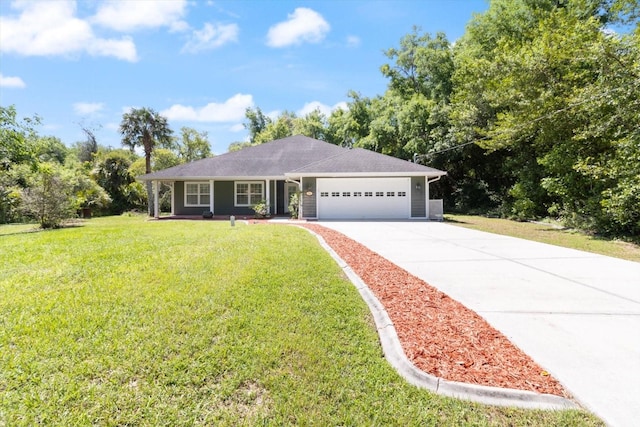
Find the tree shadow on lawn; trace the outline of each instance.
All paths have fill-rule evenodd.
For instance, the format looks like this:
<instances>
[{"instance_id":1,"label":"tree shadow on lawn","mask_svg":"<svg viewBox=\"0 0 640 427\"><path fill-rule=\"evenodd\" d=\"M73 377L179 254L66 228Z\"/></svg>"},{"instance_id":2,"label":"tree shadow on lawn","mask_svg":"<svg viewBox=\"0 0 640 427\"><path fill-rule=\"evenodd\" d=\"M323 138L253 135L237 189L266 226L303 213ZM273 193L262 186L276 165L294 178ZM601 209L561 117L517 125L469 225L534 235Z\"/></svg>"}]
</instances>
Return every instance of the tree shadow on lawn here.
<instances>
[{"instance_id":1,"label":"tree shadow on lawn","mask_svg":"<svg viewBox=\"0 0 640 427\"><path fill-rule=\"evenodd\" d=\"M7 224L0 228L0 238L9 236L42 232L49 232L53 231L66 229L71 228L77 228L84 227L86 223L82 222L74 221L74 222L65 224L59 227L53 228L43 228L38 224L34 223L32 228L24 229L20 229L15 231L7 230L15 226L23 226L27 224Z\"/></svg>"}]
</instances>

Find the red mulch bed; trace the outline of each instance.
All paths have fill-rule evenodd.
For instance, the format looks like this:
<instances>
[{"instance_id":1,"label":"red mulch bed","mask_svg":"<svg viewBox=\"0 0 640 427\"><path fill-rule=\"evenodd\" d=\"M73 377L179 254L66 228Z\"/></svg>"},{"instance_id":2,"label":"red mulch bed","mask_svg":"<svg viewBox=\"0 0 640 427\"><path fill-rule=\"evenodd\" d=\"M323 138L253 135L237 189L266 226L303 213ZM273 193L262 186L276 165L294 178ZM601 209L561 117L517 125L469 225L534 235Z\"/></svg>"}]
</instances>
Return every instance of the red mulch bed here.
<instances>
[{"instance_id":1,"label":"red mulch bed","mask_svg":"<svg viewBox=\"0 0 640 427\"><path fill-rule=\"evenodd\" d=\"M394 325L405 353L415 366L427 373L448 380L490 386L526 390L570 397L560 383L476 313L430 285L360 244L340 233L316 224L305 224L301 225L320 235L369 287L384 306Z\"/></svg>"}]
</instances>

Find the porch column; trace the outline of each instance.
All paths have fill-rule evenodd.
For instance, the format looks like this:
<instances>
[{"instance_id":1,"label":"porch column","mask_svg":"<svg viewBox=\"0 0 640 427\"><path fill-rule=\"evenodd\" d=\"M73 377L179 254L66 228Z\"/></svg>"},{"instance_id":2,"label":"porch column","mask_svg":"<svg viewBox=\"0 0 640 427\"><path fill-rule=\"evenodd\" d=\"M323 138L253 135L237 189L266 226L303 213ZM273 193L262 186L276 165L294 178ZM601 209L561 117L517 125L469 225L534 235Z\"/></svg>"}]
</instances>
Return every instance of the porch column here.
<instances>
[{"instance_id":1,"label":"porch column","mask_svg":"<svg viewBox=\"0 0 640 427\"><path fill-rule=\"evenodd\" d=\"M427 175L426 177L425 175L425 196L426 210L425 208L426 215L426 219L430 219L430 203L429 201L430 197L429 192L430 182Z\"/></svg>"},{"instance_id":2,"label":"porch column","mask_svg":"<svg viewBox=\"0 0 640 427\"><path fill-rule=\"evenodd\" d=\"M209 212L210 210L212 214L216 214L215 213L213 209L214 208L213 203L213 183L216 182L212 179L210 179L209 182Z\"/></svg>"},{"instance_id":3,"label":"porch column","mask_svg":"<svg viewBox=\"0 0 640 427\"><path fill-rule=\"evenodd\" d=\"M154 210L154 216L155 218L159 218L159 213L160 215L159 208L159 181L155 180L151 182L153 186Z\"/></svg>"},{"instance_id":4,"label":"porch column","mask_svg":"<svg viewBox=\"0 0 640 427\"><path fill-rule=\"evenodd\" d=\"M173 180L170 184L171 192L171 215L174 216L175 214L175 183Z\"/></svg>"},{"instance_id":5,"label":"porch column","mask_svg":"<svg viewBox=\"0 0 640 427\"><path fill-rule=\"evenodd\" d=\"M267 214L269 214L271 210L270 201L270 180L267 179L266 182L266 192L265 196L266 198Z\"/></svg>"},{"instance_id":6,"label":"porch column","mask_svg":"<svg viewBox=\"0 0 640 427\"><path fill-rule=\"evenodd\" d=\"M277 184L278 180L274 181L274 197L275 201L274 206L274 215L276 215L278 214L277 205L278 196L277 191Z\"/></svg>"}]
</instances>

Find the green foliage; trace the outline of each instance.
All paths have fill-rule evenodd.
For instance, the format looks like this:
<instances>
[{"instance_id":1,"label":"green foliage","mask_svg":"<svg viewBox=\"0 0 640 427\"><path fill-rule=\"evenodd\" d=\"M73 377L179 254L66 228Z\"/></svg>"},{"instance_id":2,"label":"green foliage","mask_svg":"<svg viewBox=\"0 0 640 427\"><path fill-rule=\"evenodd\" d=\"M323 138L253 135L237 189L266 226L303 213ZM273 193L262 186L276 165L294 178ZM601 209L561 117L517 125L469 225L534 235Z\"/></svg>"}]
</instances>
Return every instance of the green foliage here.
<instances>
[{"instance_id":1,"label":"green foliage","mask_svg":"<svg viewBox=\"0 0 640 427\"><path fill-rule=\"evenodd\" d=\"M23 190L21 208L25 216L32 218L38 222L42 228L58 228L67 220L75 216L75 212L77 208L73 195L73 180L57 163L41 163L29 178L28 187Z\"/></svg>"},{"instance_id":2,"label":"green foliage","mask_svg":"<svg viewBox=\"0 0 640 427\"><path fill-rule=\"evenodd\" d=\"M186 127L182 127L180 131L180 139L176 138L176 143L178 147L178 154L182 162L189 162L205 158L210 157L212 154L207 132L199 132L192 128ZM154 165L155 170L159 170L158 165Z\"/></svg>"},{"instance_id":3,"label":"green foliage","mask_svg":"<svg viewBox=\"0 0 640 427\"><path fill-rule=\"evenodd\" d=\"M630 35L611 35L604 31L603 23L619 20L609 2L568 1L561 5L551 1L519 2L495 0L486 13L475 17L463 38L456 45L453 106L454 131L468 140L477 139L486 150L503 153L503 163L512 167L505 170L504 182L511 188L503 203L506 212L517 218L526 219L549 214L560 215L573 225L605 233L637 235L639 231L633 220L622 214L622 206L634 206L636 195L626 178L639 176L638 163L626 161L630 153L623 154L616 149L618 140L634 141L630 144L638 147L638 55L640 44ZM612 194L621 194L624 201L611 202Z\"/></svg>"},{"instance_id":4,"label":"green foliage","mask_svg":"<svg viewBox=\"0 0 640 427\"><path fill-rule=\"evenodd\" d=\"M249 131L249 143L253 144L257 143L257 139L258 135L264 131L267 125L271 123L271 119L262 112L260 108L256 108L255 110L251 108L247 108L245 112L245 116L249 122L243 124L245 128Z\"/></svg>"},{"instance_id":5,"label":"green foliage","mask_svg":"<svg viewBox=\"0 0 640 427\"><path fill-rule=\"evenodd\" d=\"M77 143L77 155L80 162L92 162L94 157L98 151L99 147L95 134L94 130L83 125L82 130L86 136L86 140L82 142Z\"/></svg>"},{"instance_id":6,"label":"green foliage","mask_svg":"<svg viewBox=\"0 0 640 427\"><path fill-rule=\"evenodd\" d=\"M294 219L298 219L299 217L300 201L300 196L298 192L291 194L289 199L288 208L290 215L290 217Z\"/></svg>"},{"instance_id":7,"label":"green foliage","mask_svg":"<svg viewBox=\"0 0 640 427\"><path fill-rule=\"evenodd\" d=\"M122 144L127 147L132 151L137 147L143 148L145 156L145 172L149 174L152 170L151 159L153 152L157 145L167 148L171 148L173 144L172 136L172 131L169 126L166 118L150 108L134 108L129 112L124 114L119 129L122 136ZM153 216L153 194L150 181L147 181L147 185L148 215Z\"/></svg>"},{"instance_id":8,"label":"green foliage","mask_svg":"<svg viewBox=\"0 0 640 427\"><path fill-rule=\"evenodd\" d=\"M92 172L92 177L108 194L111 199L111 204L109 209L110 213L119 214L131 209L139 209L144 207L145 198L141 200L140 189L140 184L135 182L135 177L132 176L129 169L132 163L132 154L119 150L114 150L99 155L97 159L95 167Z\"/></svg>"},{"instance_id":9,"label":"green foliage","mask_svg":"<svg viewBox=\"0 0 640 427\"><path fill-rule=\"evenodd\" d=\"M30 162L34 160L34 147L32 141L36 135L34 127L40 123L40 119L37 115L32 118L25 118L19 121L17 117L17 112L14 105L7 107L0 106L0 170L8 170L14 164L26 162Z\"/></svg>"},{"instance_id":10,"label":"green foliage","mask_svg":"<svg viewBox=\"0 0 640 427\"><path fill-rule=\"evenodd\" d=\"M267 205L266 200L261 200L260 202L252 206L251 208L254 212L256 218L265 218L269 216L270 212L269 206Z\"/></svg>"}]
</instances>

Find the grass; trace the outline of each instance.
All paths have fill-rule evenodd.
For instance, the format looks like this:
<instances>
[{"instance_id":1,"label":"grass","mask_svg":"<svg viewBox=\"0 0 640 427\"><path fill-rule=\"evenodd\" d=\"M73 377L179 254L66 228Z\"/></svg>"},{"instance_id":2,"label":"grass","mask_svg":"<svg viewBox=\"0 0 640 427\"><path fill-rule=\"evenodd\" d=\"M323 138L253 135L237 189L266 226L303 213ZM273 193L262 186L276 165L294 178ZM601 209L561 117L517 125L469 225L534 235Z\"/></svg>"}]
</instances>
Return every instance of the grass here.
<instances>
[{"instance_id":1,"label":"grass","mask_svg":"<svg viewBox=\"0 0 640 427\"><path fill-rule=\"evenodd\" d=\"M581 426L602 425L601 421L584 411L536 411L485 406L438 396L407 384L384 360L368 308L334 262L305 230L281 225L237 225L233 228L226 222L196 221L147 221L142 217L94 218L81 227L29 233L18 228L0 228L0 426L55 425L221 425L390 425L413 426L448 425Z\"/></svg>"},{"instance_id":2,"label":"grass","mask_svg":"<svg viewBox=\"0 0 640 427\"><path fill-rule=\"evenodd\" d=\"M540 223L520 222L505 219L489 218L480 216L458 215L446 214L445 221L457 225L478 230L505 235L585 251L633 261L640 262L640 245L619 240L613 240L589 235L572 230L564 229L553 224Z\"/></svg>"}]
</instances>

